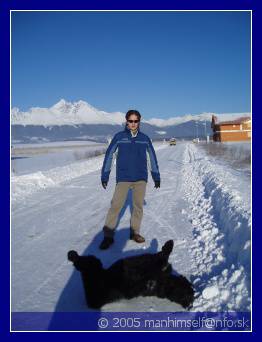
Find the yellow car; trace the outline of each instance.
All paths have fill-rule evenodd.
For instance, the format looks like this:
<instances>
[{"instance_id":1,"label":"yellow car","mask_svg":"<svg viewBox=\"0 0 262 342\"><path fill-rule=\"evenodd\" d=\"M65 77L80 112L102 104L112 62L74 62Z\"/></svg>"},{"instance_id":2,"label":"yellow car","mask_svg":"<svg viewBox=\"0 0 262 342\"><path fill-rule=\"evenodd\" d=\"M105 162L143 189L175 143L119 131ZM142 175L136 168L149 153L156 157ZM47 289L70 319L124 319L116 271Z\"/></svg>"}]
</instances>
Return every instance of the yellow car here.
<instances>
[{"instance_id":1,"label":"yellow car","mask_svg":"<svg viewBox=\"0 0 262 342\"><path fill-rule=\"evenodd\" d=\"M176 140L177 139L173 138L169 140L169 144L170 146L175 145L176 145Z\"/></svg>"}]
</instances>

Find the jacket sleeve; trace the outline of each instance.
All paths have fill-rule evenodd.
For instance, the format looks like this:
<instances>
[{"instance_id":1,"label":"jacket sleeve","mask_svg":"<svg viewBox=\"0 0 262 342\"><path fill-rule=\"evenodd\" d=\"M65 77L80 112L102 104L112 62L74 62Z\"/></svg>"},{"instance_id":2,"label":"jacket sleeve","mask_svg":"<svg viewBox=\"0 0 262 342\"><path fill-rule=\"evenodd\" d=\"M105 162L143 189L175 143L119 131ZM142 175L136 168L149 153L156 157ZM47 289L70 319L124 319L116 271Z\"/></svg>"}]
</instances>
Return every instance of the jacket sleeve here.
<instances>
[{"instance_id":1,"label":"jacket sleeve","mask_svg":"<svg viewBox=\"0 0 262 342\"><path fill-rule=\"evenodd\" d=\"M151 141L149 137L148 139L148 143L147 150L148 159L150 167L151 174L154 181L160 181L160 174L157 160L155 151Z\"/></svg>"},{"instance_id":2,"label":"jacket sleeve","mask_svg":"<svg viewBox=\"0 0 262 342\"><path fill-rule=\"evenodd\" d=\"M105 155L101 172L101 180L102 182L110 180L109 179L109 177L113 161L113 156L117 148L118 140L117 135L115 135L109 145L105 154Z\"/></svg>"}]
</instances>

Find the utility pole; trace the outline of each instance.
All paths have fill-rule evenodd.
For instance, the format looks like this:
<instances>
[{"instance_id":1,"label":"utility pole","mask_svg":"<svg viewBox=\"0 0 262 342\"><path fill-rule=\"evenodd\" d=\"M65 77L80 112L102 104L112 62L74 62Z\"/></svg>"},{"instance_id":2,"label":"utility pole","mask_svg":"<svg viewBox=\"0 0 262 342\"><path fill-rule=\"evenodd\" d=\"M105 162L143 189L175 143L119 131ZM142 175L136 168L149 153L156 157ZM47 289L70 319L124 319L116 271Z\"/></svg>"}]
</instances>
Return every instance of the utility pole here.
<instances>
[{"instance_id":1,"label":"utility pole","mask_svg":"<svg viewBox=\"0 0 262 342\"><path fill-rule=\"evenodd\" d=\"M198 122L196 120L196 127L197 137L197 141L198 139Z\"/></svg>"}]
</instances>

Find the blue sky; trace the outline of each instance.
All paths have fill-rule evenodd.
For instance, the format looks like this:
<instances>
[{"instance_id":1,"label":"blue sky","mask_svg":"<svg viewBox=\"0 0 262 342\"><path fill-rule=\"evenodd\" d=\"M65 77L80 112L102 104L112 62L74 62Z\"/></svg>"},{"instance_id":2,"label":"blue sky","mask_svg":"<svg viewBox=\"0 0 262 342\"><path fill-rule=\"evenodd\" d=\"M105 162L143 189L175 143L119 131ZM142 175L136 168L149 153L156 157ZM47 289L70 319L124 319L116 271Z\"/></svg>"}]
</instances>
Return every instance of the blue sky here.
<instances>
[{"instance_id":1,"label":"blue sky","mask_svg":"<svg viewBox=\"0 0 262 342\"><path fill-rule=\"evenodd\" d=\"M166 118L190 113L195 114L203 112L250 112L250 43L250 12L12 12L12 107L19 107L22 111L34 106L50 107L62 98L71 101L84 100L100 110L125 112L129 109L138 109L145 119L153 117Z\"/></svg>"}]
</instances>

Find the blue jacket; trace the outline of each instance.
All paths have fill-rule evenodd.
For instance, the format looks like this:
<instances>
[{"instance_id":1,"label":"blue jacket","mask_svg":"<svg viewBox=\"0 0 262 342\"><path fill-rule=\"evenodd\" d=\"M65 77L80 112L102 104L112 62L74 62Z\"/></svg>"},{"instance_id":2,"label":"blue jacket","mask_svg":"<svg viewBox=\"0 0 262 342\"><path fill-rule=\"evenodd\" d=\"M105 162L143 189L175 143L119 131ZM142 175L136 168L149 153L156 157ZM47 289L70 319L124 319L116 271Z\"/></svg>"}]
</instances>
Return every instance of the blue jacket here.
<instances>
[{"instance_id":1,"label":"blue jacket","mask_svg":"<svg viewBox=\"0 0 262 342\"><path fill-rule=\"evenodd\" d=\"M138 129L137 137L133 137L129 128L125 126L125 130L115 134L106 152L101 173L101 182L108 181L114 157L116 155L116 182L125 181L134 181L143 180L148 181L148 163L151 174L154 181L160 181L160 175L156 155L151 141L149 137Z\"/></svg>"}]
</instances>

